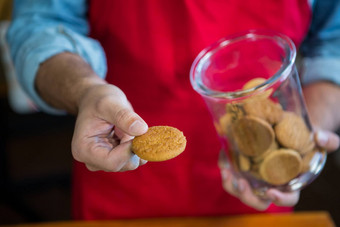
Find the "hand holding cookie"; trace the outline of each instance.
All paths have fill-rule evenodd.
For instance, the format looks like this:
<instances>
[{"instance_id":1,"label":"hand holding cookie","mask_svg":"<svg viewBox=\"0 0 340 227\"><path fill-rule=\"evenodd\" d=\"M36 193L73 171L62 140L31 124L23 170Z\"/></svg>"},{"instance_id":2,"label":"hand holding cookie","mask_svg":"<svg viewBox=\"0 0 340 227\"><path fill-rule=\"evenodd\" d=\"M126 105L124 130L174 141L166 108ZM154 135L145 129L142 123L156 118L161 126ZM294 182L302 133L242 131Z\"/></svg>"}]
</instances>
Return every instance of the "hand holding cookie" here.
<instances>
[{"instance_id":1,"label":"hand holding cookie","mask_svg":"<svg viewBox=\"0 0 340 227\"><path fill-rule=\"evenodd\" d=\"M72 141L72 153L74 158L78 161L84 163L89 170L94 171L102 170L108 172L119 172L133 170L137 168L145 162L130 151L132 136L137 136L146 132L148 127L144 120L138 114L134 112L132 107L125 95L120 89L112 85L105 84L95 86L91 89L88 89L80 101L79 109Z\"/></svg>"}]
</instances>

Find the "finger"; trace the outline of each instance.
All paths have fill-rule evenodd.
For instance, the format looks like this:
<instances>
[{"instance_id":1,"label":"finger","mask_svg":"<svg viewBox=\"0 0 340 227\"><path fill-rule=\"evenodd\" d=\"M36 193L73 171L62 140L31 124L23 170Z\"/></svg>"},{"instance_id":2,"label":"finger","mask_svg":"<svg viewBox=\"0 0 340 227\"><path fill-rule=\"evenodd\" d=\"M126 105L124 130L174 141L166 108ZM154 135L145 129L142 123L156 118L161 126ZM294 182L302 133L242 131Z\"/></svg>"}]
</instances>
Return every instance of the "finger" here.
<instances>
[{"instance_id":1,"label":"finger","mask_svg":"<svg viewBox=\"0 0 340 227\"><path fill-rule=\"evenodd\" d=\"M269 189L266 193L267 197L271 199L274 204L278 206L283 206L290 207L296 205L299 199L300 193L299 191L295 192L285 193L279 191L275 189Z\"/></svg>"},{"instance_id":2,"label":"finger","mask_svg":"<svg viewBox=\"0 0 340 227\"><path fill-rule=\"evenodd\" d=\"M222 179L222 184L224 189L230 194L238 198L244 203L253 208L261 211L266 210L269 206L271 201L267 200L263 200L254 194L249 184L243 179L239 179L237 180L232 174L230 170L226 169L221 169Z\"/></svg>"},{"instance_id":3,"label":"finger","mask_svg":"<svg viewBox=\"0 0 340 227\"><path fill-rule=\"evenodd\" d=\"M262 199L256 195L254 194L252 189L248 183L245 179L239 179L238 181L239 193L239 197L241 201L251 207L260 211L263 211L267 209L271 203L271 201L267 199Z\"/></svg>"},{"instance_id":4,"label":"finger","mask_svg":"<svg viewBox=\"0 0 340 227\"><path fill-rule=\"evenodd\" d=\"M119 128L128 134L132 136L135 136L143 134L147 131L148 127L144 120L138 115L133 111L127 108L121 106L118 106L114 107L109 109L111 109L110 114L111 120L110 122L114 124L117 128Z\"/></svg>"},{"instance_id":5,"label":"finger","mask_svg":"<svg viewBox=\"0 0 340 227\"><path fill-rule=\"evenodd\" d=\"M131 170L135 170L139 165L139 157L133 153L131 151L131 143L121 143L120 145L112 149L109 153L105 164L107 165L109 171L115 172L119 172Z\"/></svg>"},{"instance_id":6,"label":"finger","mask_svg":"<svg viewBox=\"0 0 340 227\"><path fill-rule=\"evenodd\" d=\"M140 159L140 164L138 165L142 166L140 165L144 165L149 161L142 159Z\"/></svg>"},{"instance_id":7,"label":"finger","mask_svg":"<svg viewBox=\"0 0 340 227\"><path fill-rule=\"evenodd\" d=\"M95 145L93 146L90 145L88 150L81 153L81 156L79 161L83 162L87 164L90 170L103 170L109 172L116 172L136 169L139 165L139 158L136 159L135 155L131 152L130 147L131 143L122 143L117 146L113 148L103 147L105 146L99 147Z\"/></svg>"},{"instance_id":8,"label":"finger","mask_svg":"<svg viewBox=\"0 0 340 227\"><path fill-rule=\"evenodd\" d=\"M223 188L230 194L236 197L238 196L237 188L233 185L233 177L231 171L229 169L223 168L222 170L221 168L222 184Z\"/></svg>"},{"instance_id":9,"label":"finger","mask_svg":"<svg viewBox=\"0 0 340 227\"><path fill-rule=\"evenodd\" d=\"M136 155L132 155L132 156L126 163L119 171L120 172L128 171L130 170L134 170L138 168L140 164L140 158Z\"/></svg>"},{"instance_id":10,"label":"finger","mask_svg":"<svg viewBox=\"0 0 340 227\"><path fill-rule=\"evenodd\" d=\"M132 140L135 137L130 136L126 134L121 130L118 128L114 130L114 135L115 135L119 138L121 143L124 143ZM147 160L142 159L137 156L135 157L138 157L139 165L137 166L139 166L143 165L147 163Z\"/></svg>"},{"instance_id":11,"label":"finger","mask_svg":"<svg viewBox=\"0 0 340 227\"><path fill-rule=\"evenodd\" d=\"M89 171L96 172L94 171L98 171L101 170L89 164L85 164L85 165Z\"/></svg>"},{"instance_id":12,"label":"finger","mask_svg":"<svg viewBox=\"0 0 340 227\"><path fill-rule=\"evenodd\" d=\"M338 135L332 132L328 131L326 131L318 130L315 134L315 139L316 141L319 146L324 148L328 151L334 151L338 149L339 148L340 140Z\"/></svg>"},{"instance_id":13,"label":"finger","mask_svg":"<svg viewBox=\"0 0 340 227\"><path fill-rule=\"evenodd\" d=\"M141 160L138 156L134 155L133 155L131 159L128 161L126 165L122 166L122 168L114 172L121 172L133 170L137 169L140 166L146 163L146 162L143 163L139 160ZM113 172L109 169L105 169L98 167L95 166L90 164L85 164L88 170L93 171L93 172L96 171L103 170L107 172Z\"/></svg>"},{"instance_id":14,"label":"finger","mask_svg":"<svg viewBox=\"0 0 340 227\"><path fill-rule=\"evenodd\" d=\"M134 112L129 103L122 92L122 94L118 93L117 96L120 94L122 98L117 98L116 96L112 95L105 96L97 105L98 111L105 120L113 124L117 128L119 128L129 135L134 136L143 134L147 131L148 127L144 120L140 116Z\"/></svg>"},{"instance_id":15,"label":"finger","mask_svg":"<svg viewBox=\"0 0 340 227\"><path fill-rule=\"evenodd\" d=\"M117 126L114 130L114 134L121 142L122 143L132 140L134 137L127 134L119 128Z\"/></svg>"}]
</instances>

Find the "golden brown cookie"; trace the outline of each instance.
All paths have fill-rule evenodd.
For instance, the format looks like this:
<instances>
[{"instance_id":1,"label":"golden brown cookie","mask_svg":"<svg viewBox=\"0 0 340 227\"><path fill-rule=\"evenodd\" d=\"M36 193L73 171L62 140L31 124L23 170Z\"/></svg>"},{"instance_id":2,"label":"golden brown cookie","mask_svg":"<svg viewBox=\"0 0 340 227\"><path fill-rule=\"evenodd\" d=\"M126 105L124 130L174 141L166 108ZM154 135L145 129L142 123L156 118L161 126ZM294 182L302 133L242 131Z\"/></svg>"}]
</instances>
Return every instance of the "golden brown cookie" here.
<instances>
[{"instance_id":1,"label":"golden brown cookie","mask_svg":"<svg viewBox=\"0 0 340 227\"><path fill-rule=\"evenodd\" d=\"M227 103L226 106L226 113L230 115L233 120L239 119L240 118L244 116L244 111L241 103L240 103L234 102L236 103Z\"/></svg>"},{"instance_id":2,"label":"golden brown cookie","mask_svg":"<svg viewBox=\"0 0 340 227\"><path fill-rule=\"evenodd\" d=\"M306 153L312 152L315 147L316 146L314 140L313 142L312 138L310 138L310 141L306 142L308 143L304 145L299 151L300 154L303 155L308 154Z\"/></svg>"},{"instance_id":3,"label":"golden brown cookie","mask_svg":"<svg viewBox=\"0 0 340 227\"><path fill-rule=\"evenodd\" d=\"M227 135L227 134L229 130L229 126L230 128L233 118L233 117L231 113L227 113L223 115L219 120L219 127L218 132L220 132L220 135L225 135L223 136Z\"/></svg>"},{"instance_id":4,"label":"golden brown cookie","mask_svg":"<svg viewBox=\"0 0 340 227\"><path fill-rule=\"evenodd\" d=\"M220 124L221 123L216 122L215 120L213 123L218 134L218 135L223 136L224 134L223 130Z\"/></svg>"},{"instance_id":5,"label":"golden brown cookie","mask_svg":"<svg viewBox=\"0 0 340 227\"><path fill-rule=\"evenodd\" d=\"M239 167L241 171L245 172L250 170L251 164L249 158L248 158L245 156L241 154L240 153L238 158L239 164L238 162L239 166Z\"/></svg>"},{"instance_id":6,"label":"golden brown cookie","mask_svg":"<svg viewBox=\"0 0 340 227\"><path fill-rule=\"evenodd\" d=\"M312 135L310 131L307 127L302 117L292 112L285 112L281 121L276 125L274 129L275 129L276 137L279 143L284 147L293 149L301 152L302 151L307 148L305 146L309 144L311 140Z\"/></svg>"},{"instance_id":7,"label":"golden brown cookie","mask_svg":"<svg viewBox=\"0 0 340 227\"><path fill-rule=\"evenodd\" d=\"M154 126L150 127L146 133L140 136L135 137L132 142L132 150L136 155L145 160L152 161L163 161L171 159L177 156L182 153L185 149L186 145L186 139L182 132L177 129L173 127L167 126Z\"/></svg>"},{"instance_id":8,"label":"golden brown cookie","mask_svg":"<svg viewBox=\"0 0 340 227\"><path fill-rule=\"evenodd\" d=\"M302 161L301 157L298 152L290 149L278 149L280 150L274 151L267 156L265 158L261 164L259 172L262 178L267 182L274 185L282 185L287 183L294 178L301 172L302 166Z\"/></svg>"},{"instance_id":9,"label":"golden brown cookie","mask_svg":"<svg viewBox=\"0 0 340 227\"><path fill-rule=\"evenodd\" d=\"M252 88L264 83L266 80L266 79L258 77L259 78L254 78L250 80L243 85L242 89L245 90Z\"/></svg>"},{"instance_id":10,"label":"golden brown cookie","mask_svg":"<svg viewBox=\"0 0 340 227\"><path fill-rule=\"evenodd\" d=\"M237 120L232 124L232 139L235 143L236 148L244 155L252 157L258 156L266 152L271 147L274 142L274 136L275 138L274 132L270 124L260 118L255 117L251 116L246 116Z\"/></svg>"},{"instance_id":11,"label":"golden brown cookie","mask_svg":"<svg viewBox=\"0 0 340 227\"><path fill-rule=\"evenodd\" d=\"M267 121L272 125L277 123L282 119L283 113L284 112L281 105L269 99L252 99L247 102L244 103L243 107L246 114L258 117L263 119Z\"/></svg>"},{"instance_id":12,"label":"golden brown cookie","mask_svg":"<svg viewBox=\"0 0 340 227\"><path fill-rule=\"evenodd\" d=\"M258 156L251 157L252 162L254 163L258 163L262 162L265 157L270 153L277 150L279 147L278 143L275 140L274 143L272 143L271 147L265 152Z\"/></svg>"},{"instance_id":13,"label":"golden brown cookie","mask_svg":"<svg viewBox=\"0 0 340 227\"><path fill-rule=\"evenodd\" d=\"M267 79L258 77L259 78L254 78L250 80L246 83L243 85L242 90L247 90L253 88L262 84L266 82L266 80ZM272 89L268 89L264 91L261 91L261 93L258 93L252 97L251 98L251 99L256 98L254 99L261 98L259 99L267 98L271 95L272 91Z\"/></svg>"}]
</instances>

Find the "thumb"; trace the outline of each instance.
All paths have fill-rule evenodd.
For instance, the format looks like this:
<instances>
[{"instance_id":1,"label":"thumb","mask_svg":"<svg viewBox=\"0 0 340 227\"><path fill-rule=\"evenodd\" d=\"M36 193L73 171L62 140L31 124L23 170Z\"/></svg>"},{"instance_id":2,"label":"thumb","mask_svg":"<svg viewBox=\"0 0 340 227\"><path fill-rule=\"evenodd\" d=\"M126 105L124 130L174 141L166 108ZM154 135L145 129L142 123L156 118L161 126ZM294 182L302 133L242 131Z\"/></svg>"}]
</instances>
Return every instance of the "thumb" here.
<instances>
[{"instance_id":1,"label":"thumb","mask_svg":"<svg viewBox=\"0 0 340 227\"><path fill-rule=\"evenodd\" d=\"M317 130L315 134L315 138L319 146L320 146L331 152L332 151L339 149L340 141L340 139L338 135L337 134L330 131Z\"/></svg>"},{"instance_id":2,"label":"thumb","mask_svg":"<svg viewBox=\"0 0 340 227\"><path fill-rule=\"evenodd\" d=\"M111 85L105 85L101 86L97 86L88 92L82 102L84 106L88 108L89 99L92 105L100 118L112 124L119 129L127 134L131 136L135 136L143 134L148 130L148 127L144 120L136 113L134 111L130 103L123 92L118 87Z\"/></svg>"},{"instance_id":3,"label":"thumb","mask_svg":"<svg viewBox=\"0 0 340 227\"><path fill-rule=\"evenodd\" d=\"M143 134L148 130L148 126L144 120L130 108L127 106L120 106L117 105L113 106L112 111L110 115L111 123L112 123L117 127L126 133L132 136L137 136Z\"/></svg>"}]
</instances>

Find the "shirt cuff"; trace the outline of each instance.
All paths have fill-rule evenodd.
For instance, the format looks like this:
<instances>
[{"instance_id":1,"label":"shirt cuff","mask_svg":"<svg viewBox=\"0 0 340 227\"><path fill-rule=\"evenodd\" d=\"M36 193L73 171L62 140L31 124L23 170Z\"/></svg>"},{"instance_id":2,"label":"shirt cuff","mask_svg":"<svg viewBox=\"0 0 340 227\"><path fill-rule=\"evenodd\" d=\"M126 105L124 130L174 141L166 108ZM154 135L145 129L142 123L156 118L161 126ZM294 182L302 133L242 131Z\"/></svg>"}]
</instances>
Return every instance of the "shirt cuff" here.
<instances>
[{"instance_id":1,"label":"shirt cuff","mask_svg":"<svg viewBox=\"0 0 340 227\"><path fill-rule=\"evenodd\" d=\"M92 68L99 77L104 78L107 70L106 65L106 60L104 52L98 41L78 34L60 25L59 26L51 27L33 36L33 37L26 41L19 51L15 63L16 67L19 71L17 72L19 81L30 96L39 109L45 112L53 114L64 114L67 112L52 107L45 102L37 93L34 81L40 64L53 56L63 52L69 52L77 54L83 58Z\"/></svg>"},{"instance_id":2,"label":"shirt cuff","mask_svg":"<svg viewBox=\"0 0 340 227\"><path fill-rule=\"evenodd\" d=\"M312 58L306 58L302 59L302 66L300 74L301 78L302 84L307 84L319 81L327 81L340 85L340 58L331 58L319 57L316 57Z\"/></svg>"}]
</instances>

